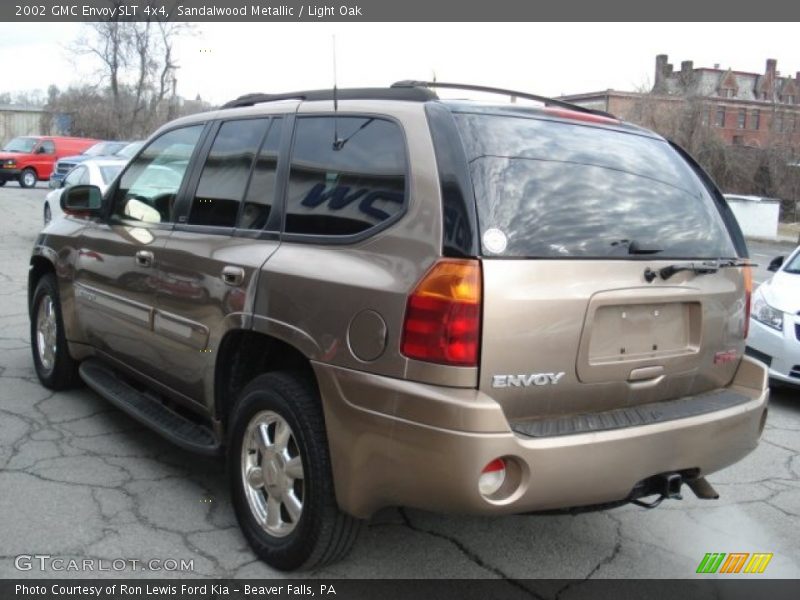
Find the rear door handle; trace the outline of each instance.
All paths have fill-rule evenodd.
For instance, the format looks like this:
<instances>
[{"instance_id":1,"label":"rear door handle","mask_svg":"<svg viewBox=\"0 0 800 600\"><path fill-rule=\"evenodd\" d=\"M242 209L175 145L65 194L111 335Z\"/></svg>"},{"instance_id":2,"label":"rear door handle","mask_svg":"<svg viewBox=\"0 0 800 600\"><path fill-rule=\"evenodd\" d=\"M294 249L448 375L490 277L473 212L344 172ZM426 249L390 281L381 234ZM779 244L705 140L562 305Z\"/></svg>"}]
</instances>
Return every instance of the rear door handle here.
<instances>
[{"instance_id":1,"label":"rear door handle","mask_svg":"<svg viewBox=\"0 0 800 600\"><path fill-rule=\"evenodd\" d=\"M141 267L151 267L153 264L154 256L152 252L145 250L140 250L136 252L135 257L136 264Z\"/></svg>"},{"instance_id":2,"label":"rear door handle","mask_svg":"<svg viewBox=\"0 0 800 600\"><path fill-rule=\"evenodd\" d=\"M229 265L223 268L221 276L224 283L231 286L239 286L243 282L245 273L243 268Z\"/></svg>"}]
</instances>

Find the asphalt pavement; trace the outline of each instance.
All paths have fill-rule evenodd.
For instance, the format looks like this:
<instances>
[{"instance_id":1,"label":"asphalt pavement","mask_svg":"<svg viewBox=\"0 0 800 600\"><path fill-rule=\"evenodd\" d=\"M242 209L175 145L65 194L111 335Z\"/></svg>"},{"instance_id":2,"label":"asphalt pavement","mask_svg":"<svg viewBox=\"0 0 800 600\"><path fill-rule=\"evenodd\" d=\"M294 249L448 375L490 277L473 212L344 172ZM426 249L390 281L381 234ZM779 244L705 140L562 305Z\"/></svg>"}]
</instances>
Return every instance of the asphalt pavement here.
<instances>
[{"instance_id":1,"label":"asphalt pavement","mask_svg":"<svg viewBox=\"0 0 800 600\"><path fill-rule=\"evenodd\" d=\"M32 368L26 300L26 282L30 250L40 227L45 185L26 191L11 183L0 189L0 417L0 578L117 576L134 577L193 576L232 577L282 577L255 558L236 525L221 462L179 450L125 416L88 389L54 393L40 386ZM577 515L486 518L438 515L415 510L385 510L374 516L347 560L310 574L317 577L415 578L692 578L706 552L762 552L775 554L761 577L800 578L800 393L775 390L763 439L756 451L737 464L708 478L722 497L716 501L698 500L686 487L683 501L666 501L655 511L628 506L604 512ZM788 248L760 242L750 245L755 259L762 264L755 280L767 278L766 263ZM89 560L95 571L78 571L54 569L53 559ZM170 560L191 565L172 571ZM121 570L113 568L115 560L126 563ZM22 558L44 555L51 559Z\"/></svg>"}]
</instances>

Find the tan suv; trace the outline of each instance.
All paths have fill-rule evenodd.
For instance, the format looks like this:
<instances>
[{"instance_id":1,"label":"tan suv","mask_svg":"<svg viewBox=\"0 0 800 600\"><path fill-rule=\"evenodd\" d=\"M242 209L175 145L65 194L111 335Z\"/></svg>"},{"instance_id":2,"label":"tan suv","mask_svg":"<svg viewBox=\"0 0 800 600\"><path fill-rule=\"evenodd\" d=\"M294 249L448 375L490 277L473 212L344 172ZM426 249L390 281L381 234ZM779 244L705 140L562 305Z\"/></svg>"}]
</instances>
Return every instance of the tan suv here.
<instances>
[{"instance_id":1,"label":"tan suv","mask_svg":"<svg viewBox=\"0 0 800 600\"><path fill-rule=\"evenodd\" d=\"M544 100L544 107L440 100L425 82L400 82L390 88L243 96L218 111L176 120L157 131L101 198L98 188L76 185L61 196L67 217L53 221L37 239L31 262L29 288L33 359L40 380L54 390L83 381L118 407L186 449L227 456L233 501L243 532L260 558L281 569L308 568L341 558L353 544L363 520L387 505L494 515L565 509L606 508L631 501L649 507L666 498L679 498L683 482L702 498L717 497L704 476L736 462L755 448L767 415L767 376L763 365L743 356L751 285L742 235L716 187L689 156L657 135L602 113L518 92L516 97Z\"/></svg>"}]
</instances>

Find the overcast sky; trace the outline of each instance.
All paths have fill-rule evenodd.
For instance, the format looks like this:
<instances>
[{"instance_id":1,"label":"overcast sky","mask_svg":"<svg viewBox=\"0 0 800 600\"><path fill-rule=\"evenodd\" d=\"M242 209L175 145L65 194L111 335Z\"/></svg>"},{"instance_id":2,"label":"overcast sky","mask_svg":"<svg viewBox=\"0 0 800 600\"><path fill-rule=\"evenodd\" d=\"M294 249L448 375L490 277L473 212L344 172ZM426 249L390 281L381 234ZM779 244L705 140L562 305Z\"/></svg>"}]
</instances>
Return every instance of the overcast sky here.
<instances>
[{"instance_id":1,"label":"overcast sky","mask_svg":"<svg viewBox=\"0 0 800 600\"><path fill-rule=\"evenodd\" d=\"M694 60L695 67L714 66L762 73L766 58L776 58L782 74L800 72L800 47L797 43L797 23L652 24L554 23L476 24L332 23L197 23L195 34L179 40L178 93L191 98L198 94L215 104L252 91L276 92L332 86L332 34L337 36L338 87L383 86L400 79L430 79L435 74L438 80L508 87L546 95L554 95L611 89L632 90L652 82L655 54L667 53L677 70L682 60ZM93 79L97 66L86 57L73 64L65 47L80 34L80 23L0 24L0 64L5 65L0 91L45 90L52 82L61 88Z\"/></svg>"}]
</instances>

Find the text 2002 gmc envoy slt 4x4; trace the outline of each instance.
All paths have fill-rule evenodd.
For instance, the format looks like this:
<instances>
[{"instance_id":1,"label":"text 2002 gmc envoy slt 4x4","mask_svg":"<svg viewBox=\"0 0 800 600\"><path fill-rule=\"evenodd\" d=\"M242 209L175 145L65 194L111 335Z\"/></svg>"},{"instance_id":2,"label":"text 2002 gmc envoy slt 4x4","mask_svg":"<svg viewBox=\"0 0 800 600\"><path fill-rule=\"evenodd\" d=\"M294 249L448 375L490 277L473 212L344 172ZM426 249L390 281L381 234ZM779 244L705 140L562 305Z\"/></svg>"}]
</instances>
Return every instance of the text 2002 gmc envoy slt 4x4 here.
<instances>
[{"instance_id":1,"label":"text 2002 gmc envoy slt 4x4","mask_svg":"<svg viewBox=\"0 0 800 600\"><path fill-rule=\"evenodd\" d=\"M214 112L182 118L159 129L101 198L98 188L76 185L61 197L67 215L41 232L32 255L29 288L33 359L41 383L55 390L80 381L185 449L227 456L234 507L242 529L258 556L280 569L310 568L342 557L353 543L363 520L386 505L493 515L571 508L604 508L632 501L648 506L679 494L684 482L701 498L717 497L705 476L737 461L756 447L768 411L765 367L743 355L749 310L750 270L742 234L716 187L687 154L655 134L594 111L514 91L518 97L545 100L542 108L440 100L427 82L401 82L389 88L247 95Z\"/></svg>"}]
</instances>

